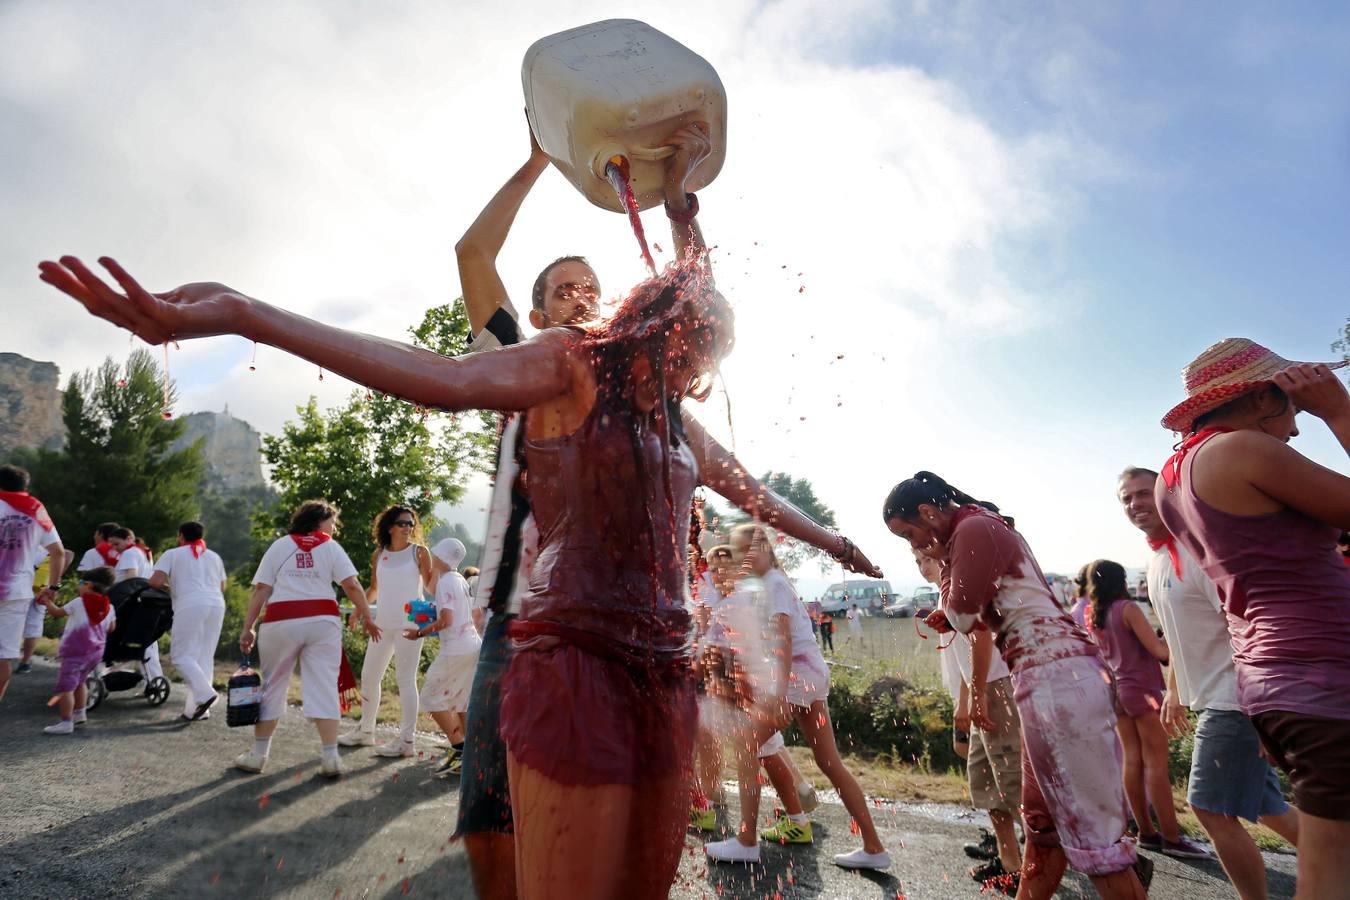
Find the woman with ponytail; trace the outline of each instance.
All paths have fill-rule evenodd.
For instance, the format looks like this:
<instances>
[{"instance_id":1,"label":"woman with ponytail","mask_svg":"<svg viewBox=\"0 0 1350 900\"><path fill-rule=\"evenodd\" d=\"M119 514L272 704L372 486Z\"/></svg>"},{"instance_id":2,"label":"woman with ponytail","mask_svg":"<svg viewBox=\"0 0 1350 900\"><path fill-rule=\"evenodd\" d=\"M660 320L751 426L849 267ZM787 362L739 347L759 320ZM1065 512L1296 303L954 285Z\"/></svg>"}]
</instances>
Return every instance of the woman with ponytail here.
<instances>
[{"instance_id":1,"label":"woman with ponytail","mask_svg":"<svg viewBox=\"0 0 1350 900\"><path fill-rule=\"evenodd\" d=\"M1059 605L1028 545L1003 519L931 472L921 472L894 487L882 506L887 527L917 550L941 561L942 608L926 620L937 631L989 629L1016 682L1015 699L1023 723L1023 817L1028 840L1019 896L1050 897L1061 879L1066 862L1090 877L1102 897L1143 898L1144 890L1131 868L1137 858L1134 845L1125 835L1125 800L1110 678L1092 642ZM986 731L994 726L978 694L971 701L971 721Z\"/></svg>"}]
</instances>

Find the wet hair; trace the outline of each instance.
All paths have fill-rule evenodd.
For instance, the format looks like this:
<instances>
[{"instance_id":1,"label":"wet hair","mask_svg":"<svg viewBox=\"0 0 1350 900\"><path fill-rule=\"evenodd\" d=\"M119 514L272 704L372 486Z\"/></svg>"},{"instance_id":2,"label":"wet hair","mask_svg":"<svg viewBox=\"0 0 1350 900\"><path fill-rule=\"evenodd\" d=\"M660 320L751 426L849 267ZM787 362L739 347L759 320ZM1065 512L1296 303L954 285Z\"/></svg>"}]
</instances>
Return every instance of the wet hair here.
<instances>
[{"instance_id":1,"label":"wet hair","mask_svg":"<svg viewBox=\"0 0 1350 900\"><path fill-rule=\"evenodd\" d=\"M108 534L108 538L116 538L120 540L131 540L133 537L133 532L128 528L124 526L118 526L110 530Z\"/></svg>"},{"instance_id":2,"label":"wet hair","mask_svg":"<svg viewBox=\"0 0 1350 900\"><path fill-rule=\"evenodd\" d=\"M315 499L302 502L293 513L288 530L289 534L308 534L316 531L321 523L340 514L339 506L328 501Z\"/></svg>"},{"instance_id":3,"label":"wet hair","mask_svg":"<svg viewBox=\"0 0 1350 900\"><path fill-rule=\"evenodd\" d=\"M190 543L204 538L205 530L203 523L193 521L183 523L179 526L178 533L185 540Z\"/></svg>"},{"instance_id":4,"label":"wet hair","mask_svg":"<svg viewBox=\"0 0 1350 900\"><path fill-rule=\"evenodd\" d=\"M415 511L407 506L396 504L386 507L376 518L372 526L372 537L380 548L388 548L392 542L392 530L394 523L405 513L411 516L414 524L409 536L411 543L422 544L422 532L420 520Z\"/></svg>"},{"instance_id":5,"label":"wet hair","mask_svg":"<svg viewBox=\"0 0 1350 900\"><path fill-rule=\"evenodd\" d=\"M1133 466L1129 466L1121 472L1118 478L1118 482L1123 482L1141 476L1145 476L1155 481L1159 477L1159 473L1151 469Z\"/></svg>"},{"instance_id":6,"label":"wet hair","mask_svg":"<svg viewBox=\"0 0 1350 900\"><path fill-rule=\"evenodd\" d=\"M979 504L997 513L999 509L991 504L982 504L969 495L954 488L936 474L921 470L912 477L896 485L888 495L883 505L883 521L888 523L893 520L912 521L917 520L919 506L927 504L940 509L951 503L959 505Z\"/></svg>"},{"instance_id":7,"label":"wet hair","mask_svg":"<svg viewBox=\"0 0 1350 900\"><path fill-rule=\"evenodd\" d=\"M743 542L748 549L757 537L768 554L771 568L781 570L782 567L773 548L773 542L766 528L761 524L752 522L737 526L732 532L731 537L734 542Z\"/></svg>"},{"instance_id":8,"label":"wet hair","mask_svg":"<svg viewBox=\"0 0 1350 900\"><path fill-rule=\"evenodd\" d=\"M95 534L102 540L106 541L111 534L121 526L114 522L104 522L95 527Z\"/></svg>"},{"instance_id":9,"label":"wet hair","mask_svg":"<svg viewBox=\"0 0 1350 900\"><path fill-rule=\"evenodd\" d=\"M105 566L92 568L79 573L80 581L87 582L104 594L112 588L116 580L115 574L112 568Z\"/></svg>"},{"instance_id":10,"label":"wet hair","mask_svg":"<svg viewBox=\"0 0 1350 900\"><path fill-rule=\"evenodd\" d=\"M1092 603L1092 620L1095 628L1100 629L1105 628L1110 606L1117 601L1128 598L1127 578L1123 566L1110 560L1097 560L1087 566L1088 595Z\"/></svg>"},{"instance_id":11,"label":"wet hair","mask_svg":"<svg viewBox=\"0 0 1350 900\"><path fill-rule=\"evenodd\" d=\"M30 481L30 476L27 470L12 464L0 465L0 490L15 492L27 491Z\"/></svg>"},{"instance_id":12,"label":"wet hair","mask_svg":"<svg viewBox=\"0 0 1350 900\"><path fill-rule=\"evenodd\" d=\"M584 256L576 255L566 255L556 259L545 267L538 275L533 286L531 295L533 310L544 311L545 291L548 278L553 269L562 264L573 262L590 266L589 262Z\"/></svg>"},{"instance_id":13,"label":"wet hair","mask_svg":"<svg viewBox=\"0 0 1350 900\"><path fill-rule=\"evenodd\" d=\"M1288 411L1290 403L1289 397L1283 390L1273 383L1266 383L1225 403L1218 407L1195 418L1191 426L1191 433L1197 433L1212 422L1232 413L1261 393L1270 392L1282 403L1276 412L1257 420L1262 423L1280 416Z\"/></svg>"}]
</instances>

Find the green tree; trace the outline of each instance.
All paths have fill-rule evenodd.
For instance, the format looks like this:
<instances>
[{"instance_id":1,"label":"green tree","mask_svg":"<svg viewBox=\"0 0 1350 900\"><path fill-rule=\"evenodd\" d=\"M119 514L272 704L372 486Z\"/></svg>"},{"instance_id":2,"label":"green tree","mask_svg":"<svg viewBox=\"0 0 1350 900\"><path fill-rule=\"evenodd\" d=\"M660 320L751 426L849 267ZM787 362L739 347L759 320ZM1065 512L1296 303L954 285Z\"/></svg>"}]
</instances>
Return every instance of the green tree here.
<instances>
[{"instance_id":1,"label":"green tree","mask_svg":"<svg viewBox=\"0 0 1350 900\"><path fill-rule=\"evenodd\" d=\"M1343 359L1350 362L1350 318L1348 318L1344 324L1342 334L1331 346L1333 350L1341 354Z\"/></svg>"},{"instance_id":2,"label":"green tree","mask_svg":"<svg viewBox=\"0 0 1350 900\"><path fill-rule=\"evenodd\" d=\"M796 478L784 472L767 472L759 478L761 484L820 524L829 527L836 526L835 513L818 498L810 481L805 478ZM793 572L809 561L816 562L823 574L836 564L828 555L816 548L781 534L781 541L775 548L775 553L785 570ZM721 514L711 502L705 506L705 519L709 527L725 536L738 525L750 521L750 517L737 508Z\"/></svg>"},{"instance_id":3,"label":"green tree","mask_svg":"<svg viewBox=\"0 0 1350 900\"><path fill-rule=\"evenodd\" d=\"M421 409L398 399L357 390L340 406L321 412L314 397L297 409L298 417L284 425L281 434L263 436L262 452L278 494L277 505L254 517L255 561L271 541L284 532L294 507L305 500L319 497L337 503L341 510L339 535L364 580L368 580L373 541L370 535L371 523L382 509L397 502L417 511L428 533L436 525L432 510L438 502L456 503L472 473L489 469L495 428L491 415L459 415ZM446 356L465 352L470 334L467 318L458 303L429 309L419 326L410 329L415 344Z\"/></svg>"},{"instance_id":4,"label":"green tree","mask_svg":"<svg viewBox=\"0 0 1350 900\"><path fill-rule=\"evenodd\" d=\"M131 528L155 550L173 544L179 523L199 516L198 486L205 466L200 442L173 453L168 450L185 429L181 422L165 417L165 388L160 369L149 352L136 349L121 367L108 357L99 368L72 375L63 396L63 416L67 441L63 449L28 451L22 460L33 476L33 492L42 499L69 548L85 547L96 524L114 520ZM177 392L169 383L167 398L171 407Z\"/></svg>"}]
</instances>

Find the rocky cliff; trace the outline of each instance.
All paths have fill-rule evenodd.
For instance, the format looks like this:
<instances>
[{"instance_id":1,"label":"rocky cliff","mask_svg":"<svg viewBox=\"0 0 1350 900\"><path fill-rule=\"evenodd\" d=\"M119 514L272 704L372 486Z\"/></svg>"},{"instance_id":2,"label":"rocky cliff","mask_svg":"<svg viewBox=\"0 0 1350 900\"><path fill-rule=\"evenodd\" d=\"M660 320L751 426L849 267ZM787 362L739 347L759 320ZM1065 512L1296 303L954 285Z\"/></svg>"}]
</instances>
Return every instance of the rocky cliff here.
<instances>
[{"instance_id":1,"label":"rocky cliff","mask_svg":"<svg viewBox=\"0 0 1350 900\"><path fill-rule=\"evenodd\" d=\"M265 484L261 468L261 451L260 434L245 421L229 415L228 408L223 412L194 412L181 418L188 428L184 435L171 449L177 451L199 439L203 441L204 454L208 469L208 484L220 493L232 493L262 488Z\"/></svg>"},{"instance_id":2,"label":"rocky cliff","mask_svg":"<svg viewBox=\"0 0 1350 900\"><path fill-rule=\"evenodd\" d=\"M32 360L16 353L0 352L0 455L21 447L41 447L56 449L64 445L64 428L61 416L61 392L59 386L59 370L55 363Z\"/></svg>"}]
</instances>

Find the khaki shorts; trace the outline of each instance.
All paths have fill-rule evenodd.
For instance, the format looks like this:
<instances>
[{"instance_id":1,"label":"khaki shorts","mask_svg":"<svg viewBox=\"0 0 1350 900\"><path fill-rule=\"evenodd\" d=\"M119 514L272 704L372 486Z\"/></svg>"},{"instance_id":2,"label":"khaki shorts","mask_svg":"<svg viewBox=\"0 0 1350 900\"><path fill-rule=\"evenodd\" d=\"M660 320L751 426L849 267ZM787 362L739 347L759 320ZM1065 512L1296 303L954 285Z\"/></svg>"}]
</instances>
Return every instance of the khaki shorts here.
<instances>
[{"instance_id":1,"label":"khaki shorts","mask_svg":"<svg viewBox=\"0 0 1350 900\"><path fill-rule=\"evenodd\" d=\"M1020 721L1014 699L1010 676L987 683L989 715L998 727L992 734L972 727L967 764L971 802L977 809L1002 811L1015 815L1020 806L1022 773Z\"/></svg>"}]
</instances>

